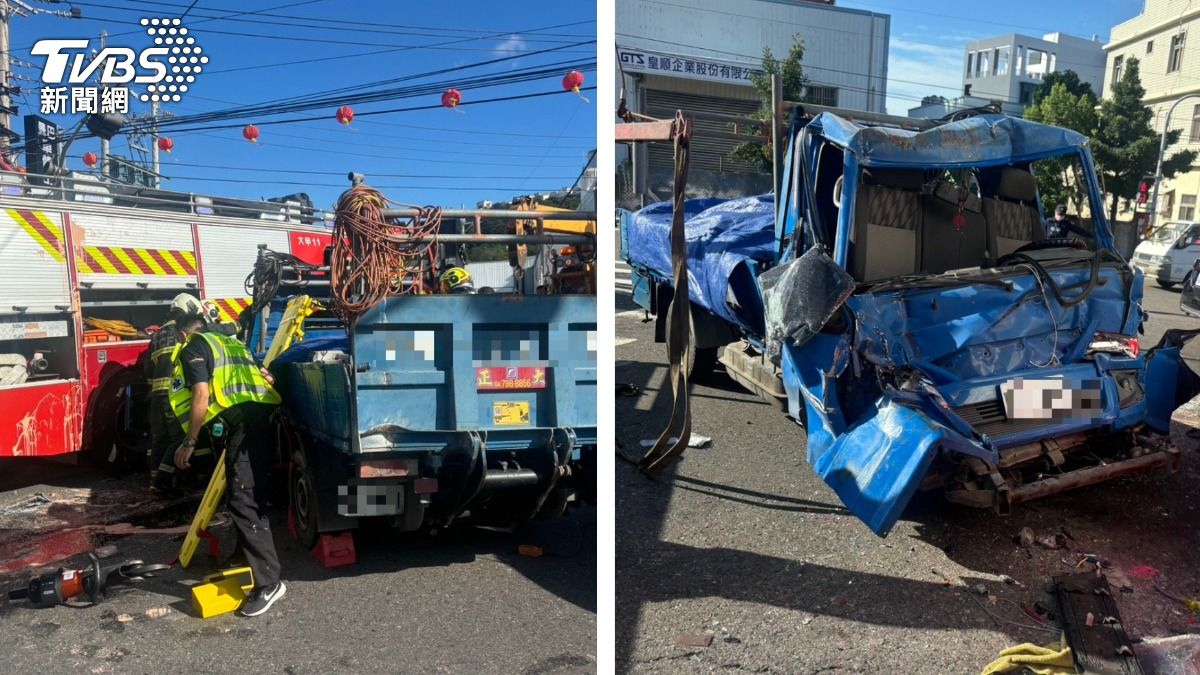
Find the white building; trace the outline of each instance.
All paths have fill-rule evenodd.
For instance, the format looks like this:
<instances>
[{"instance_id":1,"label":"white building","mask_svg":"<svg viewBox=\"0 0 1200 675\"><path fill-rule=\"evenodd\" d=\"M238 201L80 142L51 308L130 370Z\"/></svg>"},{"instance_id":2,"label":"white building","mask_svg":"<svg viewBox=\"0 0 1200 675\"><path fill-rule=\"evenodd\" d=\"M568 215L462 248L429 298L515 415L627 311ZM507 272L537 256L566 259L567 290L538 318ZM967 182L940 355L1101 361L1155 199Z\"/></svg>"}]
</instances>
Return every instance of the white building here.
<instances>
[{"instance_id":1,"label":"white building","mask_svg":"<svg viewBox=\"0 0 1200 675\"><path fill-rule=\"evenodd\" d=\"M761 68L763 49L768 47L776 58L784 59L797 38L804 42L803 66L813 103L880 112L885 110L890 17L885 14L833 6L832 0L620 0L616 18L616 41L618 49L618 87L632 111L660 118L671 117L677 109L738 115L754 113L761 105L751 82L751 76ZM713 137L704 132L726 130L720 123L697 122L692 143L690 184L694 193L737 196L770 191L770 176L763 176L754 165L729 161L729 154L738 141ZM619 186L618 201L624 205L636 205L669 197L673 152L668 144L651 144L629 149L618 145Z\"/></svg>"},{"instance_id":2,"label":"white building","mask_svg":"<svg viewBox=\"0 0 1200 675\"><path fill-rule=\"evenodd\" d=\"M1086 39L1060 33L1050 33L1039 38L1021 34L1008 34L967 43L964 51L963 88L964 96L999 102L1006 113L1019 116L1032 101L1032 96L1047 74L1071 69L1099 95L1102 86L1105 68L1105 56L1104 47L1096 36Z\"/></svg>"},{"instance_id":3,"label":"white building","mask_svg":"<svg viewBox=\"0 0 1200 675\"><path fill-rule=\"evenodd\" d=\"M1200 93L1200 6L1166 0L1145 0L1142 13L1112 29L1109 43L1104 46L1109 55L1104 86L1105 97L1109 96L1113 84L1119 80L1131 59L1138 59L1140 79L1146 93L1143 102L1154 110L1153 128L1161 132L1168 108L1185 95ZM1160 187L1158 219L1197 219L1197 197L1200 193L1200 167L1193 166L1191 171L1164 182ZM1171 119L1171 128L1182 130L1180 140L1166 151L1168 156L1174 151L1189 149L1200 151L1200 98L1186 101L1176 107Z\"/></svg>"}]
</instances>

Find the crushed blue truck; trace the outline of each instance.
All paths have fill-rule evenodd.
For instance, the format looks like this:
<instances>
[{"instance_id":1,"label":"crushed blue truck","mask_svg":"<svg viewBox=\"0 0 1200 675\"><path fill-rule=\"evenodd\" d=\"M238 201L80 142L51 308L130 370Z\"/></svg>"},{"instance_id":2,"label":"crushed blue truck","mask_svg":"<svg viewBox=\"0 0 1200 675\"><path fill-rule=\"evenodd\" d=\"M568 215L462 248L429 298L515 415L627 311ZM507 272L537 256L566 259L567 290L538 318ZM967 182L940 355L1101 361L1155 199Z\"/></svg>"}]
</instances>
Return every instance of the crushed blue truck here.
<instances>
[{"instance_id":1,"label":"crushed blue truck","mask_svg":"<svg viewBox=\"0 0 1200 675\"><path fill-rule=\"evenodd\" d=\"M982 110L935 122L796 104L789 118L778 194L729 199L692 199L684 202L692 346L686 360L693 381L710 376L719 361L730 378L781 408L804 429L807 461L850 511L878 535L887 535L917 491L940 490L950 502L1006 513L1021 502L1139 472L1179 470L1183 458L1169 438L1171 412L1200 391L1200 380L1181 358L1182 347L1200 331L1169 330L1155 346L1143 346L1143 274L1117 251L1103 205L1101 185L1085 135ZM657 318L656 338L665 340L667 308L675 301L670 242L672 205L664 202L620 215L622 255L633 270L632 300ZM1091 236L1045 237L1037 172L1071 165L1084 214L1077 224Z\"/></svg>"}]
</instances>

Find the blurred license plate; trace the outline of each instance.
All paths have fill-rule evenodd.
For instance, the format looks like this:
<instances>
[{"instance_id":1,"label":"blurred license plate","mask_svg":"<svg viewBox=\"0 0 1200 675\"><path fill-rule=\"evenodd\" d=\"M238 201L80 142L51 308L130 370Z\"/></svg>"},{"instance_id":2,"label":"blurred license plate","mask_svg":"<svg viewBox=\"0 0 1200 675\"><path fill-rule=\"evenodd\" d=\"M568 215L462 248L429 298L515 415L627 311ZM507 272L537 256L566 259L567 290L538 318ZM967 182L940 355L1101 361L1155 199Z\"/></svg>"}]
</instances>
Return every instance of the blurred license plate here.
<instances>
[{"instance_id":1,"label":"blurred license plate","mask_svg":"<svg viewBox=\"0 0 1200 675\"><path fill-rule=\"evenodd\" d=\"M493 402L493 423L497 426L525 426L530 424L530 406L529 402Z\"/></svg>"},{"instance_id":2,"label":"blurred license plate","mask_svg":"<svg viewBox=\"0 0 1200 675\"><path fill-rule=\"evenodd\" d=\"M1086 419L1099 416L1101 409L1099 380L1069 381L1061 378L1041 379L1016 378L1000 385L1000 391L1007 419L1061 420L1066 419Z\"/></svg>"}]
</instances>

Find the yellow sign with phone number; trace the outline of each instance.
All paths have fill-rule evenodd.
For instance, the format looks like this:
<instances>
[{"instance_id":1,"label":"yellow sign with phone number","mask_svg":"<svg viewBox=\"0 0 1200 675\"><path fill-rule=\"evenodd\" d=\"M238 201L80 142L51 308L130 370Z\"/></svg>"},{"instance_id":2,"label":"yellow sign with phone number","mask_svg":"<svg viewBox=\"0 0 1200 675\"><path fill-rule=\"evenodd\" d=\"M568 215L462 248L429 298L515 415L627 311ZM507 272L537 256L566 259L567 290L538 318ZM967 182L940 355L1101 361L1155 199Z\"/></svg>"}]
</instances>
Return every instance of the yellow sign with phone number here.
<instances>
[{"instance_id":1,"label":"yellow sign with phone number","mask_svg":"<svg viewBox=\"0 0 1200 675\"><path fill-rule=\"evenodd\" d=\"M525 426L530 424L530 402L503 402L499 401L493 403L493 423L497 426Z\"/></svg>"}]
</instances>

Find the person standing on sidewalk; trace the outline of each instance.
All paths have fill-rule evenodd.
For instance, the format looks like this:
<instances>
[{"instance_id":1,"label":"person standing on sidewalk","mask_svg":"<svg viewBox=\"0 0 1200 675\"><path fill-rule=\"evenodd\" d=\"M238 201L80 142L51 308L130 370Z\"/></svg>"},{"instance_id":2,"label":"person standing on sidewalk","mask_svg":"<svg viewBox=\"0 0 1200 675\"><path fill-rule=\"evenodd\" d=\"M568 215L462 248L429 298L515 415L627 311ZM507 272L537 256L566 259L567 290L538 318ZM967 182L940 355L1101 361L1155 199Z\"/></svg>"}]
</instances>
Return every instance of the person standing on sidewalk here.
<instances>
[{"instance_id":1,"label":"person standing on sidewalk","mask_svg":"<svg viewBox=\"0 0 1200 675\"><path fill-rule=\"evenodd\" d=\"M186 434L175 453L175 465L182 469L189 467L201 428L207 427L214 442L224 446L229 511L238 534L238 549L243 552L253 572L255 586L239 611L245 616L256 616L264 613L286 593L286 587L280 578L280 566L268 518L267 477L272 461L270 415L281 399L272 386L272 377L260 367L244 344L231 337L205 331L206 322L201 314L190 314L176 323L185 345L179 352L172 381L171 407Z\"/></svg>"}]
</instances>

